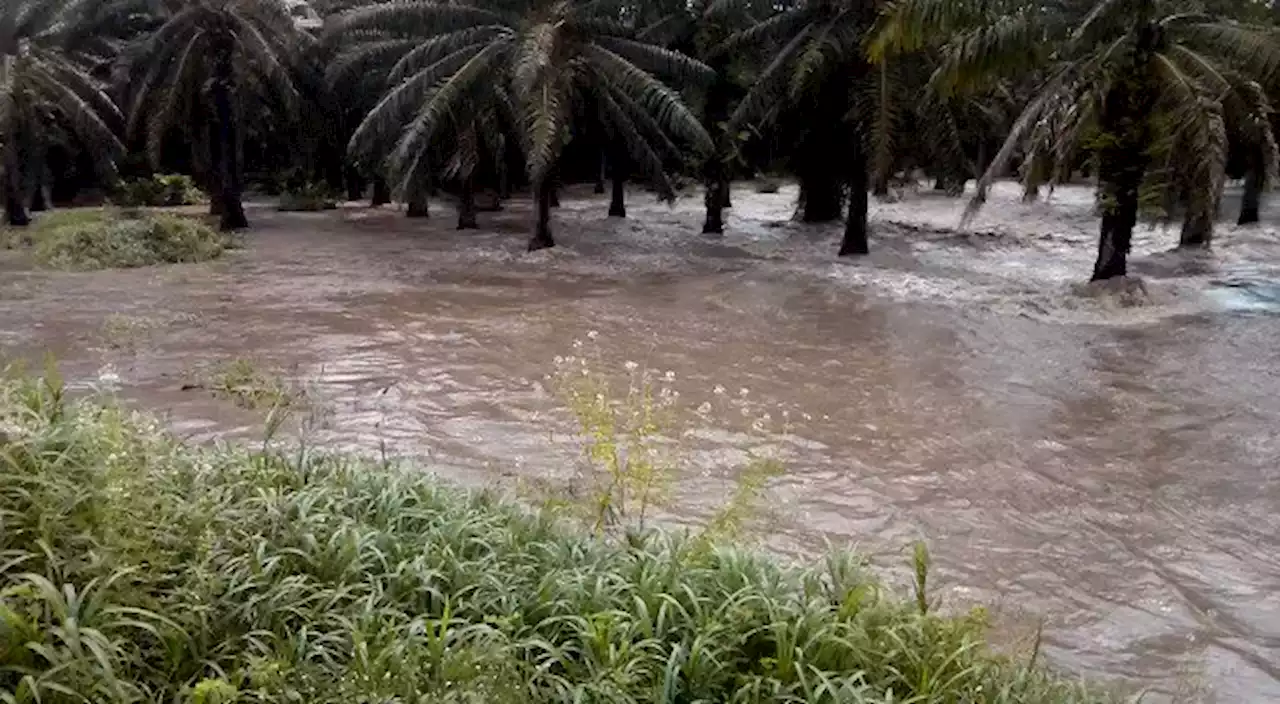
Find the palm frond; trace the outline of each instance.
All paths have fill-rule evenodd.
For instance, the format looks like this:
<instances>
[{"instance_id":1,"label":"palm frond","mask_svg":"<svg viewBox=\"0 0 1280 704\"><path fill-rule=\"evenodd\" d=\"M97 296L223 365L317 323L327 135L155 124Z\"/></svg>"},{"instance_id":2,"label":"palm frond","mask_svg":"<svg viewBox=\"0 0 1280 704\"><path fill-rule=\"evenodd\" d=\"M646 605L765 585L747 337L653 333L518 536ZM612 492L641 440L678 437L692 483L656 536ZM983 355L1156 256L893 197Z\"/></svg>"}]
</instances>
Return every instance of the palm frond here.
<instances>
[{"instance_id":1,"label":"palm frond","mask_svg":"<svg viewBox=\"0 0 1280 704\"><path fill-rule=\"evenodd\" d=\"M788 79L786 67L796 53L805 43L809 36L809 29L805 28L796 34L789 43L775 54L770 62L760 73L754 83L739 103L730 119L730 131L735 131L747 122L760 119L776 102L782 83Z\"/></svg>"},{"instance_id":2,"label":"palm frond","mask_svg":"<svg viewBox=\"0 0 1280 704\"><path fill-rule=\"evenodd\" d=\"M506 44L494 43L486 46L471 55L459 69L451 73L447 79L433 87L422 102L413 121L403 132L390 160L392 164L402 166L412 163L419 153L428 149L437 129L452 115L460 114L463 102L475 94L485 79L491 75L499 58L508 48ZM385 97L379 107L370 112L351 139L349 149L354 156L369 156L379 137L396 132L402 125L398 107L388 104Z\"/></svg>"},{"instance_id":3,"label":"palm frond","mask_svg":"<svg viewBox=\"0 0 1280 704\"><path fill-rule=\"evenodd\" d=\"M665 131L684 140L700 152L706 154L714 150L714 142L701 123L685 105L677 93L655 78L619 56L600 46L592 44L584 47L583 52L616 89L630 96L650 114Z\"/></svg>"},{"instance_id":4,"label":"palm frond","mask_svg":"<svg viewBox=\"0 0 1280 704\"><path fill-rule=\"evenodd\" d=\"M236 42L235 46L245 57L256 70L257 75L267 84L276 99L280 100L288 110L293 111L298 105L299 97L290 72L280 60L279 51L281 47L275 46L264 36L255 23L242 17L233 9L226 14L236 22L234 31L240 41ZM289 31L294 31L291 24Z\"/></svg>"},{"instance_id":5,"label":"palm frond","mask_svg":"<svg viewBox=\"0 0 1280 704\"><path fill-rule=\"evenodd\" d=\"M1224 57L1247 71L1265 86L1272 87L1280 85L1280 30L1268 27L1260 27L1224 22L1203 22L1182 26L1179 31L1180 39L1191 46L1202 47L1211 54Z\"/></svg>"},{"instance_id":6,"label":"palm frond","mask_svg":"<svg viewBox=\"0 0 1280 704\"><path fill-rule=\"evenodd\" d=\"M408 79L386 94L366 116L349 141L349 149L353 155L368 155L372 150L373 145L401 129L410 115L424 108L424 100L429 106L428 95L434 100L440 94L436 84L442 81L448 83L474 75L481 67L474 62L479 58L482 62L490 60L501 46L496 44L474 44L447 56Z\"/></svg>"},{"instance_id":7,"label":"palm frond","mask_svg":"<svg viewBox=\"0 0 1280 704\"><path fill-rule=\"evenodd\" d=\"M115 173L114 158L125 151L113 129L102 118L92 104L61 82L43 66L38 63L25 73L25 78L38 86L44 97L57 106L60 116L70 124L72 129L85 144L98 151L98 158L94 160L106 177L113 178Z\"/></svg>"},{"instance_id":8,"label":"palm frond","mask_svg":"<svg viewBox=\"0 0 1280 704\"><path fill-rule=\"evenodd\" d=\"M682 53L651 44L615 37L600 37L595 39L596 44L620 56L639 68L649 73L671 79L681 83L708 84L715 79L715 72L711 67L700 61Z\"/></svg>"},{"instance_id":9,"label":"palm frond","mask_svg":"<svg viewBox=\"0 0 1280 704\"><path fill-rule=\"evenodd\" d=\"M445 34L431 38L426 41L419 41L415 48L401 57L392 67L388 76L389 84L396 85L415 73L423 67L430 65L453 52L469 46L487 42L511 33L510 29L501 25L483 25Z\"/></svg>"},{"instance_id":10,"label":"palm frond","mask_svg":"<svg viewBox=\"0 0 1280 704\"><path fill-rule=\"evenodd\" d=\"M1031 101L1013 124L1005 141L989 165L986 171L977 181L976 193L985 193L997 177L1005 172L1017 149L1047 110L1060 98L1075 70L1075 65L1068 64L1060 69L1044 84L1036 98ZM969 201L962 217L962 223L968 223L983 205L983 199L974 198Z\"/></svg>"},{"instance_id":11,"label":"palm frond","mask_svg":"<svg viewBox=\"0 0 1280 704\"><path fill-rule=\"evenodd\" d=\"M426 0L417 0L408 2L388 2L361 7L340 15L322 37L323 41L331 41L344 33L359 29L391 32L395 36L421 37L463 30L474 26L497 25L511 26L513 22L501 13L470 5L444 4Z\"/></svg>"},{"instance_id":12,"label":"palm frond","mask_svg":"<svg viewBox=\"0 0 1280 704\"><path fill-rule=\"evenodd\" d=\"M731 35L707 53L711 57L730 54L750 48L757 48L779 42L784 38L797 36L812 19L808 13L800 10L790 10L773 16Z\"/></svg>"},{"instance_id":13,"label":"palm frond","mask_svg":"<svg viewBox=\"0 0 1280 704\"><path fill-rule=\"evenodd\" d=\"M632 161L657 189L661 198L668 201L674 200L675 194L674 189L665 172L661 158L647 142L627 113L614 99L613 95L605 93L600 96L600 103L607 118L606 124L615 143L624 145Z\"/></svg>"},{"instance_id":14,"label":"palm frond","mask_svg":"<svg viewBox=\"0 0 1280 704\"><path fill-rule=\"evenodd\" d=\"M355 82L366 77L372 72L385 71L406 54L422 44L417 38L393 38L355 44L337 55L328 65L325 70L325 79L330 87L340 86Z\"/></svg>"}]
</instances>

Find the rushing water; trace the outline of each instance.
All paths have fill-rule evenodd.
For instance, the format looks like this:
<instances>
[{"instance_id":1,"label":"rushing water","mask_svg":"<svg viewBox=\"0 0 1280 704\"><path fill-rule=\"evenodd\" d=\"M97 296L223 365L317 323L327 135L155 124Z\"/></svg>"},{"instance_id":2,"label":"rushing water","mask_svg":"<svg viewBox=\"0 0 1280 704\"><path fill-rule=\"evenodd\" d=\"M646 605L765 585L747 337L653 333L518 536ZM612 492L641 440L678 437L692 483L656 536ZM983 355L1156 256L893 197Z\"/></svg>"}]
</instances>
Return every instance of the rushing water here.
<instances>
[{"instance_id":1,"label":"rushing water","mask_svg":"<svg viewBox=\"0 0 1280 704\"><path fill-rule=\"evenodd\" d=\"M1024 205L1002 188L968 234L938 229L955 224L959 203L920 193L876 208L876 251L867 261L839 262L832 257L837 230L788 223L795 194L736 193L728 236L698 236L698 197L669 209L633 192L630 221L606 221L603 204L589 197L567 198L557 218L560 249L524 255L527 207L481 216L486 232L456 232L444 207L429 223L358 209L319 215L260 214L244 251L213 265L81 274L33 274L11 257L0 261L0 348L20 357L53 350L74 381L118 374L124 395L170 416L175 428L196 438L256 436L262 418L181 386L196 369L245 356L308 380L328 411L324 439L357 450L423 457L439 473L469 483L501 482L514 476L564 476L576 461L566 422L542 386L553 359L596 330L599 358L612 366L629 359L675 373L677 389L690 404L713 399L712 387L745 388L759 408L787 409L796 427L779 442L789 469L775 484L769 545L781 551L807 554L829 543L858 546L880 564L900 568L917 537L931 542L947 602L987 602L1022 626L1044 617L1047 655L1064 668L1151 686L1159 697L1202 684L1223 702L1280 701L1280 314L1280 242L1272 229L1225 231L1213 257L1165 254L1177 233L1157 230L1139 236L1134 267L1147 277L1146 305L1130 307L1075 287L1091 264L1093 228L1087 190L1065 189L1050 203ZM673 520L697 520L724 498L739 435L702 427L691 447L695 466L680 480ZM111 320L135 322L110 334Z\"/></svg>"}]
</instances>

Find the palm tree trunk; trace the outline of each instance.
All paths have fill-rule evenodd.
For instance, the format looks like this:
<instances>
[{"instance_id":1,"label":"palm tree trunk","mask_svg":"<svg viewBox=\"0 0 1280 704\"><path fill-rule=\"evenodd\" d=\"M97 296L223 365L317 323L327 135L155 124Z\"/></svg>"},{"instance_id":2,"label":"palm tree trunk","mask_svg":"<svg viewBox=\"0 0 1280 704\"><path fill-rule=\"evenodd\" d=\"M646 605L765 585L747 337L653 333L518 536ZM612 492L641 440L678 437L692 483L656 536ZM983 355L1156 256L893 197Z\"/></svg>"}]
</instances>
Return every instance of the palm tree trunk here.
<instances>
[{"instance_id":1,"label":"palm tree trunk","mask_svg":"<svg viewBox=\"0 0 1280 704\"><path fill-rule=\"evenodd\" d=\"M860 139L855 137L851 142L851 165L849 201L844 234L839 251L838 256L864 255L869 253L868 232L868 166L865 153L862 147Z\"/></svg>"},{"instance_id":2,"label":"palm tree trunk","mask_svg":"<svg viewBox=\"0 0 1280 704\"><path fill-rule=\"evenodd\" d=\"M347 201L357 201L362 199L364 190L364 183L358 171L352 166L348 164L344 168L344 178L347 197Z\"/></svg>"},{"instance_id":3,"label":"palm tree trunk","mask_svg":"<svg viewBox=\"0 0 1280 704\"><path fill-rule=\"evenodd\" d=\"M625 185L626 181L625 160L615 153L615 157L610 160L611 165L612 189L608 217L626 218L625 195Z\"/></svg>"},{"instance_id":4,"label":"palm tree trunk","mask_svg":"<svg viewBox=\"0 0 1280 704\"><path fill-rule=\"evenodd\" d=\"M1259 213L1261 194L1263 183L1263 172L1258 160L1258 154L1250 157L1250 167L1245 179L1240 212L1237 222L1238 225L1254 224L1260 221Z\"/></svg>"},{"instance_id":5,"label":"palm tree trunk","mask_svg":"<svg viewBox=\"0 0 1280 704\"><path fill-rule=\"evenodd\" d=\"M43 212L48 210L48 204L45 192L45 186L47 182L46 175L46 166L43 155L36 158L37 162L33 170L34 174L32 181L32 193L30 203L30 212Z\"/></svg>"},{"instance_id":6,"label":"palm tree trunk","mask_svg":"<svg viewBox=\"0 0 1280 704\"><path fill-rule=\"evenodd\" d=\"M873 191L873 195L879 198L887 196L889 191L889 179L887 174L878 174L875 180Z\"/></svg>"},{"instance_id":7,"label":"palm tree trunk","mask_svg":"<svg viewBox=\"0 0 1280 704\"><path fill-rule=\"evenodd\" d=\"M545 178L542 182L535 184L537 205L537 220L534 234L528 245L528 251L531 252L556 246L550 229L550 219L551 197L554 187L549 178Z\"/></svg>"},{"instance_id":8,"label":"palm tree trunk","mask_svg":"<svg viewBox=\"0 0 1280 704\"><path fill-rule=\"evenodd\" d=\"M375 176L373 180L373 189L371 201L371 207L377 207L391 203L391 197L390 190L384 177L379 176Z\"/></svg>"},{"instance_id":9,"label":"palm tree trunk","mask_svg":"<svg viewBox=\"0 0 1280 704\"><path fill-rule=\"evenodd\" d=\"M831 174L810 174L803 182L804 197L802 221L808 223L830 222L838 219L841 214L841 197L839 181Z\"/></svg>"},{"instance_id":10,"label":"palm tree trunk","mask_svg":"<svg viewBox=\"0 0 1280 704\"><path fill-rule=\"evenodd\" d=\"M1181 228L1179 248L1191 248L1195 247L1208 248L1211 244L1213 228L1213 218L1211 214L1206 212L1198 212L1194 209L1188 208Z\"/></svg>"},{"instance_id":11,"label":"palm tree trunk","mask_svg":"<svg viewBox=\"0 0 1280 704\"><path fill-rule=\"evenodd\" d=\"M426 187L415 187L408 196L408 202L406 212L406 216L410 218L429 218L429 201Z\"/></svg>"},{"instance_id":12,"label":"palm tree trunk","mask_svg":"<svg viewBox=\"0 0 1280 704\"><path fill-rule=\"evenodd\" d=\"M474 185L472 176L468 175L461 183L461 188L457 230L478 229L474 192Z\"/></svg>"},{"instance_id":13,"label":"palm tree trunk","mask_svg":"<svg viewBox=\"0 0 1280 704\"><path fill-rule=\"evenodd\" d=\"M23 201L21 185L21 169L13 147L9 146L4 152L3 187L4 204L8 225L16 227L25 227L31 223Z\"/></svg>"},{"instance_id":14,"label":"palm tree trunk","mask_svg":"<svg viewBox=\"0 0 1280 704\"><path fill-rule=\"evenodd\" d=\"M247 228L248 224L241 200L238 148L237 122L233 105L234 81L232 62L232 48L225 39L218 45L214 68L215 73L211 88L216 116L219 154L218 172L219 190L218 197L221 201L220 228L225 231Z\"/></svg>"},{"instance_id":15,"label":"palm tree trunk","mask_svg":"<svg viewBox=\"0 0 1280 704\"><path fill-rule=\"evenodd\" d=\"M1128 67L1113 82L1104 99L1100 124L1104 139L1098 153L1098 181L1104 206L1099 238L1098 253L1092 276L1093 281L1125 276L1133 231L1137 221L1140 185L1149 160L1147 153L1150 140L1150 114L1155 101L1155 93L1152 88L1151 55L1161 30L1148 21L1138 27L1135 43L1129 50Z\"/></svg>"},{"instance_id":16,"label":"palm tree trunk","mask_svg":"<svg viewBox=\"0 0 1280 704\"><path fill-rule=\"evenodd\" d=\"M702 230L703 234L722 234L724 230L723 212L724 206L724 199L721 192L722 189L727 190L722 179L714 175L707 180L705 187L704 200L706 216Z\"/></svg>"}]
</instances>

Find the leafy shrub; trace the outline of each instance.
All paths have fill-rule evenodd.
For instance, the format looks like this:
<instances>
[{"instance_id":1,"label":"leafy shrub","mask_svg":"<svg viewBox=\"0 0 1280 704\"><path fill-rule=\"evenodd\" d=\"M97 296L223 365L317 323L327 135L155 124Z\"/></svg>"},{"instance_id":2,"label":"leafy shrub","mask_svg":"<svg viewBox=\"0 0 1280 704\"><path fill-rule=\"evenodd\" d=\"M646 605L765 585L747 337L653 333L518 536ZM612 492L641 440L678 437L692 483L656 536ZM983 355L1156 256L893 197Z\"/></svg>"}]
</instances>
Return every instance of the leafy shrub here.
<instances>
[{"instance_id":1,"label":"leafy shrub","mask_svg":"<svg viewBox=\"0 0 1280 704\"><path fill-rule=\"evenodd\" d=\"M1037 665L993 657L983 646L983 612L948 617L887 593L852 556L836 553L803 570L731 548L693 549L678 535L648 533L617 542L591 539L482 493L467 493L444 485L427 473L312 451L185 446L161 431L155 421L94 399L68 400L54 373L43 378L10 377L0 387L0 701L117 704L137 702L222 703L475 702L869 702L1062 704L1118 701L1047 674Z\"/></svg>"},{"instance_id":2,"label":"leafy shrub","mask_svg":"<svg viewBox=\"0 0 1280 704\"><path fill-rule=\"evenodd\" d=\"M308 183L299 188L286 190L281 196L278 205L278 210L288 212L309 212L336 209L337 205L336 200L324 184Z\"/></svg>"},{"instance_id":3,"label":"leafy shrub","mask_svg":"<svg viewBox=\"0 0 1280 704\"><path fill-rule=\"evenodd\" d=\"M229 244L225 236L196 219L166 214L147 214L97 209L86 209L82 211L70 210L42 217L34 224L33 236L35 260L43 266L73 270L87 270L109 268L127 268L167 263L194 262L206 261L221 256Z\"/></svg>"},{"instance_id":4,"label":"leafy shrub","mask_svg":"<svg viewBox=\"0 0 1280 704\"><path fill-rule=\"evenodd\" d=\"M191 205L208 202L208 197L195 183L191 177L183 174L156 174L148 177L124 181L118 186L117 191L112 200L115 204L125 207L157 207Z\"/></svg>"}]
</instances>

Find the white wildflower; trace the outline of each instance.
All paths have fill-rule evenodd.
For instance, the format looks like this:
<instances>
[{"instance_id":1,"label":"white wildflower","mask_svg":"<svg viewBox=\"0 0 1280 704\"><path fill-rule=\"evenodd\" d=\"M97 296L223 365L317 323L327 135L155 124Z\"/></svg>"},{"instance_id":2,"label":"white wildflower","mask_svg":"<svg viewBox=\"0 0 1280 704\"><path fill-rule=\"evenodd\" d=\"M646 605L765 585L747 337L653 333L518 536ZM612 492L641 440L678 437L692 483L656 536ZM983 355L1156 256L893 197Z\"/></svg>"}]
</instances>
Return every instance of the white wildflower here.
<instances>
[{"instance_id":1,"label":"white wildflower","mask_svg":"<svg viewBox=\"0 0 1280 704\"><path fill-rule=\"evenodd\" d=\"M598 338L599 334L597 330L592 330L587 333L587 338L594 341Z\"/></svg>"},{"instance_id":2,"label":"white wildflower","mask_svg":"<svg viewBox=\"0 0 1280 704\"><path fill-rule=\"evenodd\" d=\"M711 412L712 407L709 402L703 402L697 409L698 414L707 414Z\"/></svg>"},{"instance_id":3,"label":"white wildflower","mask_svg":"<svg viewBox=\"0 0 1280 704\"><path fill-rule=\"evenodd\" d=\"M577 339L572 341L572 349L581 349L582 345L582 341Z\"/></svg>"},{"instance_id":4,"label":"white wildflower","mask_svg":"<svg viewBox=\"0 0 1280 704\"><path fill-rule=\"evenodd\" d=\"M639 365L633 361L629 360L624 363L624 367L628 372L633 372L637 369Z\"/></svg>"},{"instance_id":5,"label":"white wildflower","mask_svg":"<svg viewBox=\"0 0 1280 704\"><path fill-rule=\"evenodd\" d=\"M725 395L726 391L725 387L721 385L716 385L713 390L713 393L717 395Z\"/></svg>"},{"instance_id":6,"label":"white wildflower","mask_svg":"<svg viewBox=\"0 0 1280 704\"><path fill-rule=\"evenodd\" d=\"M676 376L674 371L668 370L664 372L664 380L670 382L675 380Z\"/></svg>"},{"instance_id":7,"label":"white wildflower","mask_svg":"<svg viewBox=\"0 0 1280 704\"><path fill-rule=\"evenodd\" d=\"M744 387L739 390L739 394L741 397L745 397L749 395L749 389L748 389Z\"/></svg>"}]
</instances>

